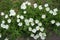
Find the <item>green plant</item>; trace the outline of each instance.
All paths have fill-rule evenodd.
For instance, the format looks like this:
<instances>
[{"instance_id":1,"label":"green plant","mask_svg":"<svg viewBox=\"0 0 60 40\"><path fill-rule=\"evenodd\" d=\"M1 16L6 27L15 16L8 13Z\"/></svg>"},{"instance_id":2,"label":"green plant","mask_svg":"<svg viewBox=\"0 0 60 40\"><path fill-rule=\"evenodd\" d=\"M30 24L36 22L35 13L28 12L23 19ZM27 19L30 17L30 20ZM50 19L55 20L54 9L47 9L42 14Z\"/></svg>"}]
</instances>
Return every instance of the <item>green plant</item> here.
<instances>
[{"instance_id":1,"label":"green plant","mask_svg":"<svg viewBox=\"0 0 60 40\"><path fill-rule=\"evenodd\" d=\"M30 36L33 37L34 39L38 39L40 36L42 40L45 39L46 36L46 34L48 30L51 30L57 32L57 30L60 28L60 15L58 9L56 8L52 10L49 6L48 4L44 4L45 5L37 4L37 3L34 3L32 7L30 2L27 1L22 3L23 4L19 3L19 1L15 3L16 5L13 5L12 3L10 3L11 1L10 2L8 0L0 3L0 4L2 4L0 9L1 9L0 11L1 11L1 13L0 13L0 23L1 25L0 25L0 32L1 34L0 34L1 40L5 39L6 40L6 39L9 39L9 40L16 40L17 37L19 36L24 36L25 35L25 36ZM17 9L14 10L14 8L16 8L17 7ZM2 4L3 3L5 2L6 4ZM3 5L6 5L6 6L3 6ZM9 6L8 4L10 4ZM11 6L13 6L12 8ZM9 2L7 3L7 2ZM20 5L22 5L20 6ZM9 10L11 10L9 11ZM2 6L3 6L3 7ZM19 7L18 7L19 6ZM2 12L3 11L3 12Z\"/></svg>"}]
</instances>

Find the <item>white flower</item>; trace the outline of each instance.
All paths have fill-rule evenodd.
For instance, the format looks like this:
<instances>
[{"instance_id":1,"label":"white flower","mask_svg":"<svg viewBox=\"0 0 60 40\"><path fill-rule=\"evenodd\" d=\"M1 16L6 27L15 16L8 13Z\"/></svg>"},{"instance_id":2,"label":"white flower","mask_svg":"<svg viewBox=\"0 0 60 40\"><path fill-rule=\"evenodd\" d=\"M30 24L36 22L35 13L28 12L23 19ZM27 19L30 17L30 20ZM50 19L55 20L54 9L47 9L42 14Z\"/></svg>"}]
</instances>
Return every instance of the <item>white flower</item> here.
<instances>
[{"instance_id":1,"label":"white flower","mask_svg":"<svg viewBox=\"0 0 60 40\"><path fill-rule=\"evenodd\" d=\"M21 14L20 19L24 19L24 16L22 15Z\"/></svg>"},{"instance_id":2,"label":"white flower","mask_svg":"<svg viewBox=\"0 0 60 40\"><path fill-rule=\"evenodd\" d=\"M9 27L9 25L1 24L1 27L5 29L8 29Z\"/></svg>"},{"instance_id":3,"label":"white flower","mask_svg":"<svg viewBox=\"0 0 60 40\"><path fill-rule=\"evenodd\" d=\"M43 9L42 5L41 5L38 7L41 11Z\"/></svg>"},{"instance_id":4,"label":"white flower","mask_svg":"<svg viewBox=\"0 0 60 40\"><path fill-rule=\"evenodd\" d=\"M29 27L29 31L32 31L32 29L33 28Z\"/></svg>"},{"instance_id":5,"label":"white flower","mask_svg":"<svg viewBox=\"0 0 60 40\"><path fill-rule=\"evenodd\" d=\"M41 28L38 26L36 26L36 30L39 30Z\"/></svg>"},{"instance_id":6,"label":"white flower","mask_svg":"<svg viewBox=\"0 0 60 40\"><path fill-rule=\"evenodd\" d=\"M8 18L8 15L6 13L5 18Z\"/></svg>"},{"instance_id":7,"label":"white flower","mask_svg":"<svg viewBox=\"0 0 60 40\"><path fill-rule=\"evenodd\" d=\"M34 3L34 8L37 8L37 3Z\"/></svg>"},{"instance_id":8,"label":"white flower","mask_svg":"<svg viewBox=\"0 0 60 40\"><path fill-rule=\"evenodd\" d=\"M20 19L17 19L17 22L20 22Z\"/></svg>"},{"instance_id":9,"label":"white flower","mask_svg":"<svg viewBox=\"0 0 60 40\"><path fill-rule=\"evenodd\" d=\"M40 22L39 21L38 26L42 26L42 23Z\"/></svg>"},{"instance_id":10,"label":"white flower","mask_svg":"<svg viewBox=\"0 0 60 40\"><path fill-rule=\"evenodd\" d=\"M22 26L23 25L21 21L19 24L18 22L18 26Z\"/></svg>"},{"instance_id":11,"label":"white flower","mask_svg":"<svg viewBox=\"0 0 60 40\"><path fill-rule=\"evenodd\" d=\"M4 12L1 12L1 16L4 16Z\"/></svg>"},{"instance_id":12,"label":"white flower","mask_svg":"<svg viewBox=\"0 0 60 40\"><path fill-rule=\"evenodd\" d=\"M41 31L39 34L40 38L42 35Z\"/></svg>"},{"instance_id":13,"label":"white flower","mask_svg":"<svg viewBox=\"0 0 60 40\"><path fill-rule=\"evenodd\" d=\"M26 2L21 3L25 5L26 5Z\"/></svg>"},{"instance_id":14,"label":"white flower","mask_svg":"<svg viewBox=\"0 0 60 40\"><path fill-rule=\"evenodd\" d=\"M43 5L46 7L48 7L48 4Z\"/></svg>"},{"instance_id":15,"label":"white flower","mask_svg":"<svg viewBox=\"0 0 60 40\"><path fill-rule=\"evenodd\" d=\"M51 20L51 23L54 24L55 22L55 20Z\"/></svg>"},{"instance_id":16,"label":"white flower","mask_svg":"<svg viewBox=\"0 0 60 40\"><path fill-rule=\"evenodd\" d=\"M31 3L27 1L26 0L25 4L30 5L31 5Z\"/></svg>"},{"instance_id":17,"label":"white flower","mask_svg":"<svg viewBox=\"0 0 60 40\"><path fill-rule=\"evenodd\" d=\"M53 14L53 11L51 10L48 12L51 14Z\"/></svg>"},{"instance_id":18,"label":"white flower","mask_svg":"<svg viewBox=\"0 0 60 40\"><path fill-rule=\"evenodd\" d=\"M26 26L29 26L29 20L27 19L24 20Z\"/></svg>"},{"instance_id":19,"label":"white flower","mask_svg":"<svg viewBox=\"0 0 60 40\"><path fill-rule=\"evenodd\" d=\"M43 26L42 28L41 26L40 31L43 32L44 30Z\"/></svg>"},{"instance_id":20,"label":"white flower","mask_svg":"<svg viewBox=\"0 0 60 40\"><path fill-rule=\"evenodd\" d=\"M24 2L21 6L21 9L25 10L26 8L26 4Z\"/></svg>"},{"instance_id":21,"label":"white flower","mask_svg":"<svg viewBox=\"0 0 60 40\"><path fill-rule=\"evenodd\" d=\"M25 4L28 4L28 1L26 1Z\"/></svg>"},{"instance_id":22,"label":"white flower","mask_svg":"<svg viewBox=\"0 0 60 40\"><path fill-rule=\"evenodd\" d=\"M38 24L39 22L39 20L35 20L35 23Z\"/></svg>"},{"instance_id":23,"label":"white flower","mask_svg":"<svg viewBox=\"0 0 60 40\"><path fill-rule=\"evenodd\" d=\"M44 40L45 40L46 36L46 33L42 33L41 39Z\"/></svg>"},{"instance_id":24,"label":"white flower","mask_svg":"<svg viewBox=\"0 0 60 40\"><path fill-rule=\"evenodd\" d=\"M29 20L27 19L25 19L24 22L29 22Z\"/></svg>"},{"instance_id":25,"label":"white flower","mask_svg":"<svg viewBox=\"0 0 60 40\"><path fill-rule=\"evenodd\" d=\"M2 22L1 25L2 28L5 26Z\"/></svg>"},{"instance_id":26,"label":"white flower","mask_svg":"<svg viewBox=\"0 0 60 40\"><path fill-rule=\"evenodd\" d=\"M33 22L33 18L29 18L29 22Z\"/></svg>"},{"instance_id":27,"label":"white flower","mask_svg":"<svg viewBox=\"0 0 60 40\"><path fill-rule=\"evenodd\" d=\"M8 19L7 22L10 23L11 23L11 19Z\"/></svg>"},{"instance_id":28,"label":"white flower","mask_svg":"<svg viewBox=\"0 0 60 40\"><path fill-rule=\"evenodd\" d=\"M6 40L8 40L8 38L3 39Z\"/></svg>"},{"instance_id":29,"label":"white flower","mask_svg":"<svg viewBox=\"0 0 60 40\"><path fill-rule=\"evenodd\" d=\"M37 39L39 38L39 35L37 34L32 38Z\"/></svg>"},{"instance_id":30,"label":"white flower","mask_svg":"<svg viewBox=\"0 0 60 40\"><path fill-rule=\"evenodd\" d=\"M16 14L16 12L15 11L11 9L10 12L9 16L15 16Z\"/></svg>"},{"instance_id":31,"label":"white flower","mask_svg":"<svg viewBox=\"0 0 60 40\"><path fill-rule=\"evenodd\" d=\"M5 29L8 29L9 27L9 25L5 25Z\"/></svg>"},{"instance_id":32,"label":"white flower","mask_svg":"<svg viewBox=\"0 0 60 40\"><path fill-rule=\"evenodd\" d=\"M45 40L46 34L47 33L41 33L40 31L39 36L40 36L42 40Z\"/></svg>"},{"instance_id":33,"label":"white flower","mask_svg":"<svg viewBox=\"0 0 60 40\"><path fill-rule=\"evenodd\" d=\"M41 36L41 39L44 40L45 40L46 37L45 36Z\"/></svg>"},{"instance_id":34,"label":"white flower","mask_svg":"<svg viewBox=\"0 0 60 40\"><path fill-rule=\"evenodd\" d=\"M54 12L55 12L59 11L58 10L56 7L54 10L53 8Z\"/></svg>"},{"instance_id":35,"label":"white flower","mask_svg":"<svg viewBox=\"0 0 60 40\"><path fill-rule=\"evenodd\" d=\"M44 13L41 18L44 19L46 18L46 15Z\"/></svg>"},{"instance_id":36,"label":"white flower","mask_svg":"<svg viewBox=\"0 0 60 40\"><path fill-rule=\"evenodd\" d=\"M28 12L25 11L22 13L26 14Z\"/></svg>"},{"instance_id":37,"label":"white flower","mask_svg":"<svg viewBox=\"0 0 60 40\"><path fill-rule=\"evenodd\" d=\"M17 15L17 18L20 18L20 15Z\"/></svg>"},{"instance_id":38,"label":"white flower","mask_svg":"<svg viewBox=\"0 0 60 40\"><path fill-rule=\"evenodd\" d=\"M48 7L47 6L46 11L50 11L50 8Z\"/></svg>"},{"instance_id":39,"label":"white flower","mask_svg":"<svg viewBox=\"0 0 60 40\"><path fill-rule=\"evenodd\" d=\"M38 40L39 36L39 35L37 34L35 35Z\"/></svg>"},{"instance_id":40,"label":"white flower","mask_svg":"<svg viewBox=\"0 0 60 40\"><path fill-rule=\"evenodd\" d=\"M30 1L29 3L28 1L27 5L31 5Z\"/></svg>"},{"instance_id":41,"label":"white flower","mask_svg":"<svg viewBox=\"0 0 60 40\"><path fill-rule=\"evenodd\" d=\"M0 32L0 37L1 39L2 35Z\"/></svg>"},{"instance_id":42,"label":"white flower","mask_svg":"<svg viewBox=\"0 0 60 40\"><path fill-rule=\"evenodd\" d=\"M42 33L43 36L46 36L46 33Z\"/></svg>"},{"instance_id":43,"label":"white flower","mask_svg":"<svg viewBox=\"0 0 60 40\"><path fill-rule=\"evenodd\" d=\"M55 12L53 12L54 17L56 15L58 14Z\"/></svg>"},{"instance_id":44,"label":"white flower","mask_svg":"<svg viewBox=\"0 0 60 40\"><path fill-rule=\"evenodd\" d=\"M37 37L36 36L32 37L36 40L37 40Z\"/></svg>"},{"instance_id":45,"label":"white flower","mask_svg":"<svg viewBox=\"0 0 60 40\"><path fill-rule=\"evenodd\" d=\"M9 25L5 25L5 29L8 29L9 27Z\"/></svg>"},{"instance_id":46,"label":"white flower","mask_svg":"<svg viewBox=\"0 0 60 40\"><path fill-rule=\"evenodd\" d=\"M25 25L28 26L30 25L29 22L25 22Z\"/></svg>"},{"instance_id":47,"label":"white flower","mask_svg":"<svg viewBox=\"0 0 60 40\"><path fill-rule=\"evenodd\" d=\"M2 20L3 25L5 22L5 20Z\"/></svg>"},{"instance_id":48,"label":"white flower","mask_svg":"<svg viewBox=\"0 0 60 40\"><path fill-rule=\"evenodd\" d=\"M35 32L38 30L34 29L32 31L33 33L37 33Z\"/></svg>"},{"instance_id":49,"label":"white flower","mask_svg":"<svg viewBox=\"0 0 60 40\"><path fill-rule=\"evenodd\" d=\"M31 26L34 26L35 25L34 22L31 22Z\"/></svg>"},{"instance_id":50,"label":"white flower","mask_svg":"<svg viewBox=\"0 0 60 40\"><path fill-rule=\"evenodd\" d=\"M34 37L34 34L29 35L32 37Z\"/></svg>"},{"instance_id":51,"label":"white flower","mask_svg":"<svg viewBox=\"0 0 60 40\"><path fill-rule=\"evenodd\" d=\"M60 23L58 22L57 21L56 26L60 26Z\"/></svg>"}]
</instances>

